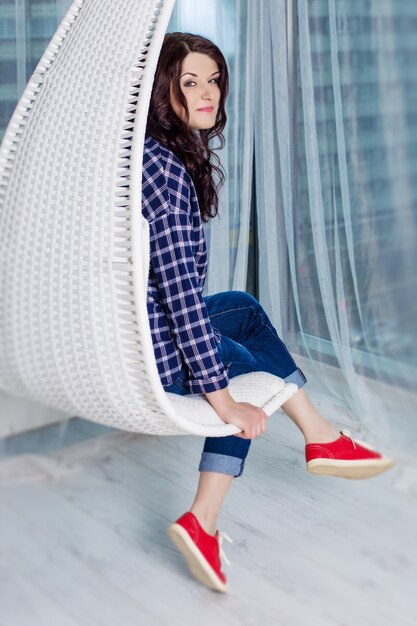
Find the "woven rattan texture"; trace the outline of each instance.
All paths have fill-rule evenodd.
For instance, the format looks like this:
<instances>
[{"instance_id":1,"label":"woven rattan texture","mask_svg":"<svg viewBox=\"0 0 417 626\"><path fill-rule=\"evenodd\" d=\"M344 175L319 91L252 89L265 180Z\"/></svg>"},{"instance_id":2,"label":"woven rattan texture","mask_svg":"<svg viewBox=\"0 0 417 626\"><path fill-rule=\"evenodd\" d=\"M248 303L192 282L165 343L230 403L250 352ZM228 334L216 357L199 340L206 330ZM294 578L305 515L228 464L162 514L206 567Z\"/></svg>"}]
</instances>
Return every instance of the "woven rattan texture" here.
<instances>
[{"instance_id":1,"label":"woven rattan texture","mask_svg":"<svg viewBox=\"0 0 417 626\"><path fill-rule=\"evenodd\" d=\"M146 288L149 258L148 228L140 213L140 170L149 97L157 59L174 0L77 0L70 8L34 72L6 132L0 154L0 242L1 246L0 275L2 295L0 306L0 384L4 389L76 415L127 430L169 435L185 433L225 435L238 431L235 427L223 424L202 395L188 399L163 392L154 358L146 306ZM248 401L278 404L282 381L263 373L233 383L235 391Z\"/></svg>"}]
</instances>

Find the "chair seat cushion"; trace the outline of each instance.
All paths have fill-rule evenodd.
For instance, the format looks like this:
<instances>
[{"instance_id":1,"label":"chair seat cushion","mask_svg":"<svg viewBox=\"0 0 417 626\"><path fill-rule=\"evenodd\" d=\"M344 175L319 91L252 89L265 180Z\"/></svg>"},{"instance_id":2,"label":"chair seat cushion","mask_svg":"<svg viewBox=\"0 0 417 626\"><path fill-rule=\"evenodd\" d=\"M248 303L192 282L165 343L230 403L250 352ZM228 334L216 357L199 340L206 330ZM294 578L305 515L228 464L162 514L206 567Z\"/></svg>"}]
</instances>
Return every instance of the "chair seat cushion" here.
<instances>
[{"instance_id":1,"label":"chair seat cushion","mask_svg":"<svg viewBox=\"0 0 417 626\"><path fill-rule=\"evenodd\" d=\"M231 378L229 382L229 391L234 400L238 402L248 402L262 408L268 416L272 415L278 408L298 390L297 384L287 383L282 379L267 372L252 372ZM208 436L224 436L239 433L239 429L231 424L225 424L217 414L203 394L192 394L181 396L177 394L167 393L170 403L174 406L178 419L177 425L182 431L186 431L192 434L204 434Z\"/></svg>"}]
</instances>

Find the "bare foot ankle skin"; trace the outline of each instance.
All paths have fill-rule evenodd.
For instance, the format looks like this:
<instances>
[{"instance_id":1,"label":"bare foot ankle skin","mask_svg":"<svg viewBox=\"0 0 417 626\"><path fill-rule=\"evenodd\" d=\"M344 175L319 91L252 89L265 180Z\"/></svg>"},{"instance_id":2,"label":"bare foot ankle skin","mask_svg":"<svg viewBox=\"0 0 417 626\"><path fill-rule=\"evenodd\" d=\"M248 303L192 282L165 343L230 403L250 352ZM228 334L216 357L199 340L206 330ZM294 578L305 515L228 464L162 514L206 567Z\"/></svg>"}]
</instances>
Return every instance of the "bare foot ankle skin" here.
<instances>
[{"instance_id":1,"label":"bare foot ankle skin","mask_svg":"<svg viewBox=\"0 0 417 626\"><path fill-rule=\"evenodd\" d=\"M192 508L189 510L194 514L204 531L210 535L215 536L217 531L217 524L212 521L210 521L206 519L196 510Z\"/></svg>"},{"instance_id":2,"label":"bare foot ankle skin","mask_svg":"<svg viewBox=\"0 0 417 626\"><path fill-rule=\"evenodd\" d=\"M316 431L311 433L305 434L305 444L314 443L329 443L336 440L340 437L340 431L333 427L328 428L323 431Z\"/></svg>"}]
</instances>

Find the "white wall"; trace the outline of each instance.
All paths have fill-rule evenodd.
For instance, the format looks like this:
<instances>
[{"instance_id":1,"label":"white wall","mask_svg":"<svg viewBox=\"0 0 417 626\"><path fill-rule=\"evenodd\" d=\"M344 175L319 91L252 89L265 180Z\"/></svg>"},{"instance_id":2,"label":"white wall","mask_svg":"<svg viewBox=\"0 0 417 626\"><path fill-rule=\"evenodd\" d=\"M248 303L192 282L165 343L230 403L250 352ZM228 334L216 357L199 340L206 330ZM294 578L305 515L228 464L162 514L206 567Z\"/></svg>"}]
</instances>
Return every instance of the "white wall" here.
<instances>
[{"instance_id":1,"label":"white wall","mask_svg":"<svg viewBox=\"0 0 417 626\"><path fill-rule=\"evenodd\" d=\"M14 397L0 390L0 437L3 437L24 431L34 429L44 425L68 419L70 416L60 411L46 407L23 398Z\"/></svg>"}]
</instances>

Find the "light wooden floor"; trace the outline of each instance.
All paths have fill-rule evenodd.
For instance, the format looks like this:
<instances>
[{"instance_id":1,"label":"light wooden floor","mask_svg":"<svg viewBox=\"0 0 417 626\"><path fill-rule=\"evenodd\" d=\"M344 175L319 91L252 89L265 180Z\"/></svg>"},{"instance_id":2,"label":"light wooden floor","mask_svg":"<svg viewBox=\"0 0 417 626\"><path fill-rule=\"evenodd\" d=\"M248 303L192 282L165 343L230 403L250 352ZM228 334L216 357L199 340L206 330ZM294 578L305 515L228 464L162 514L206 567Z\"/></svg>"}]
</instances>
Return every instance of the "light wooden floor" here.
<instances>
[{"instance_id":1,"label":"light wooden floor","mask_svg":"<svg viewBox=\"0 0 417 626\"><path fill-rule=\"evenodd\" d=\"M312 476L306 474L301 434L281 411L272 416L267 433L252 442L244 474L234 481L222 511L219 526L235 540L223 544L232 567L224 566L231 590L227 596L212 592L194 580L165 532L168 525L190 507L198 478L197 468L203 440L195 437L150 437L121 432L78 419L11 438L0 449L0 626L180 626L306 626L401 626L417 624L417 467L399 459L393 471L364 482Z\"/></svg>"}]
</instances>

